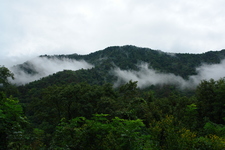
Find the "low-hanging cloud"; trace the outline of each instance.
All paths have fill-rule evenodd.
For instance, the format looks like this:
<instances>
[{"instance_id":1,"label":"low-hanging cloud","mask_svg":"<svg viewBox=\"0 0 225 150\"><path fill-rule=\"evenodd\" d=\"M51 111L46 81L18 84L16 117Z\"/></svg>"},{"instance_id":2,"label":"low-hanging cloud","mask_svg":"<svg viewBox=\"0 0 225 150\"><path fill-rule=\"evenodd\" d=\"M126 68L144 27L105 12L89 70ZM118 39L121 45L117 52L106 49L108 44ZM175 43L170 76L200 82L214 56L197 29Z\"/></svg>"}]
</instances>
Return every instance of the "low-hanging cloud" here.
<instances>
[{"instance_id":1,"label":"low-hanging cloud","mask_svg":"<svg viewBox=\"0 0 225 150\"><path fill-rule=\"evenodd\" d=\"M78 70L83 68L84 69L88 69L93 67L92 65L83 60L78 61L73 59L63 58L64 59L53 58L47 59L49 58L42 57L38 57L22 65L30 65L27 67L33 67L31 68L35 73L36 74L31 74L26 72L19 67L17 66L10 69L14 74L15 78L15 80L11 80L11 82L19 85L24 84L37 80L41 78L60 71L67 70Z\"/></svg>"},{"instance_id":2,"label":"low-hanging cloud","mask_svg":"<svg viewBox=\"0 0 225 150\"><path fill-rule=\"evenodd\" d=\"M194 89L202 80L207 80L212 79L217 80L224 77L225 75L225 60L222 60L220 64L211 64L213 65L208 64L204 64L197 68L196 69L197 75L192 75L186 80L181 77L182 76L175 75L171 73L162 73L157 71L153 69L149 69L147 62L140 65L139 66L139 71L129 70L121 70L120 68L116 68L113 72L114 72L114 75L118 77L118 81L114 85L117 86L122 82L127 82L131 80L134 81L138 81L137 86L141 88L144 88L151 85L159 85L168 84L177 85L180 89L190 88Z\"/></svg>"},{"instance_id":3,"label":"low-hanging cloud","mask_svg":"<svg viewBox=\"0 0 225 150\"><path fill-rule=\"evenodd\" d=\"M201 80L209 80L211 79L218 80L225 77L225 59L223 60L218 64L204 64L201 66L197 68L196 69L197 75L193 75L189 77L189 80L192 80L194 83L199 84Z\"/></svg>"}]
</instances>

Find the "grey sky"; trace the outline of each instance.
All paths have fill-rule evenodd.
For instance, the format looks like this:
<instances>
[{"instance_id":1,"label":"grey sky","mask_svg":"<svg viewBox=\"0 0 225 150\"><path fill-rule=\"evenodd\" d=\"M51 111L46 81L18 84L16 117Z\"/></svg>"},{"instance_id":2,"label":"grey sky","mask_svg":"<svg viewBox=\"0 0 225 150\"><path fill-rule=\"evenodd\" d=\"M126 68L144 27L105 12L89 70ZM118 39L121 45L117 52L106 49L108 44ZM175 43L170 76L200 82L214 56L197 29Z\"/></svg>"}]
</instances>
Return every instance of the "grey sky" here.
<instances>
[{"instance_id":1,"label":"grey sky","mask_svg":"<svg viewBox=\"0 0 225 150\"><path fill-rule=\"evenodd\" d=\"M0 65L7 66L17 64L36 56L43 54L70 54L72 53L85 54L103 49L109 46L133 45L155 49L159 49L166 52L195 53L200 53L212 50L220 50L225 48L225 1L223 0L63 0L0 0Z\"/></svg>"}]
</instances>

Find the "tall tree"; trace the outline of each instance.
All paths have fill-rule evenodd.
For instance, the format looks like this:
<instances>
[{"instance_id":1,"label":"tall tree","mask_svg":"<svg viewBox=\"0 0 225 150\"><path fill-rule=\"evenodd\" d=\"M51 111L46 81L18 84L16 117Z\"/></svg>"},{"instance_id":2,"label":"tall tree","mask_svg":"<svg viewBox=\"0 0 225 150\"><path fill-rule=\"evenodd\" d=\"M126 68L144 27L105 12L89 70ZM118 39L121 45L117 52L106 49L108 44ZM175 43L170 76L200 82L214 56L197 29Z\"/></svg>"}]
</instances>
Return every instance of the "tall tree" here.
<instances>
[{"instance_id":1,"label":"tall tree","mask_svg":"<svg viewBox=\"0 0 225 150\"><path fill-rule=\"evenodd\" d=\"M14 79L14 74L7 68L3 66L0 66L0 84L2 84L2 86L6 84L10 84L8 82L8 78L10 78Z\"/></svg>"},{"instance_id":2,"label":"tall tree","mask_svg":"<svg viewBox=\"0 0 225 150\"><path fill-rule=\"evenodd\" d=\"M225 123L223 119L225 116L225 96L224 92L225 88L225 79L221 79L217 81L216 81L212 79L208 81L205 80L200 83L196 90L196 96L198 100L199 109L199 113L201 117L201 118L205 118L205 117L211 120L212 122L217 123Z\"/></svg>"},{"instance_id":3,"label":"tall tree","mask_svg":"<svg viewBox=\"0 0 225 150\"><path fill-rule=\"evenodd\" d=\"M7 98L3 92L0 92L0 140L0 149L11 149L12 147L17 149L21 149L23 145L24 137L24 129L27 124L27 121L23 115L23 111L21 106L18 103L19 101L11 97L12 98Z\"/></svg>"}]
</instances>

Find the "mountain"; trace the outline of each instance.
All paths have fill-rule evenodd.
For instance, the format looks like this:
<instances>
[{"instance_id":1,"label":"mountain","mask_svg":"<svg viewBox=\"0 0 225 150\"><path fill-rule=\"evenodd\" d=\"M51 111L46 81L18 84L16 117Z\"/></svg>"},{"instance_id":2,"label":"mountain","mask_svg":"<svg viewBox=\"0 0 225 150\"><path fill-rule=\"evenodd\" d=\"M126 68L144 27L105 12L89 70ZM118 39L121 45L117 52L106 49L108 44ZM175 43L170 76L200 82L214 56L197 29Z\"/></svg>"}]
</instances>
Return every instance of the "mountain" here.
<instances>
[{"instance_id":1,"label":"mountain","mask_svg":"<svg viewBox=\"0 0 225 150\"><path fill-rule=\"evenodd\" d=\"M225 50L217 51L211 51L201 54L194 54L168 53L157 50L153 50L148 48L142 48L134 46L124 46L120 47L118 46L114 46L86 55L79 55L75 54L69 55L57 55L52 57L67 58L79 60L84 60L91 64L92 64L96 67L100 67L100 68L108 70L112 67L118 67L127 70L131 69L136 70L138 69L137 64L144 62L149 64L154 69L159 70L166 73L172 73L176 75L179 75L185 78L190 75L197 74L195 68L199 66L203 63L212 64L220 63L221 60L225 58ZM50 58L53 56L45 56L40 57L46 57Z\"/></svg>"},{"instance_id":2,"label":"mountain","mask_svg":"<svg viewBox=\"0 0 225 150\"><path fill-rule=\"evenodd\" d=\"M73 54L69 55L56 55L52 56L44 55L11 68L14 72L17 84L28 83L17 86L6 84L0 88L0 117L2 123L0 133L1 140L0 149L89 149L210 149L217 150L224 149L225 117L225 97L224 93L225 81L225 50L211 52L200 54L173 54L151 49L132 46L114 46L86 55ZM4 81L11 76L6 68L1 73Z\"/></svg>"},{"instance_id":3,"label":"mountain","mask_svg":"<svg viewBox=\"0 0 225 150\"><path fill-rule=\"evenodd\" d=\"M202 54L174 53L168 53L157 50L153 50L148 48L142 48L129 45L124 46L114 46L86 55L70 54L72 55L55 55L51 56L47 55L42 55L38 57L46 62L43 66L47 70L59 67L59 65L53 66L48 66L47 61L59 60L64 61L73 60L79 62L84 62L92 65L92 67L82 68L78 69L75 71L68 69L53 73L47 76L33 82L26 84L26 87L46 87L50 85L57 84L77 83L82 82L86 82L90 84L96 84L101 85L105 83L110 83L114 84L120 80L120 82L124 82L130 79L129 77L120 78L118 74L122 72L124 74L128 74L131 76L135 76L134 78L130 78L131 80L140 79L143 75L137 72L140 71L145 72L145 76L147 76L148 69L152 69L150 73L152 77L157 76L162 76L171 80L177 77L183 82L194 76L195 79L191 80L198 80L196 76L198 75L199 71L203 70L202 68L197 69L203 65L208 65L219 64L225 57L225 50L217 51L210 51ZM17 70L17 73L22 71L24 73L34 76L41 73L39 63L34 64L32 61L28 61L23 64L18 65L14 66L14 70ZM128 78L127 80L124 78Z\"/></svg>"}]
</instances>

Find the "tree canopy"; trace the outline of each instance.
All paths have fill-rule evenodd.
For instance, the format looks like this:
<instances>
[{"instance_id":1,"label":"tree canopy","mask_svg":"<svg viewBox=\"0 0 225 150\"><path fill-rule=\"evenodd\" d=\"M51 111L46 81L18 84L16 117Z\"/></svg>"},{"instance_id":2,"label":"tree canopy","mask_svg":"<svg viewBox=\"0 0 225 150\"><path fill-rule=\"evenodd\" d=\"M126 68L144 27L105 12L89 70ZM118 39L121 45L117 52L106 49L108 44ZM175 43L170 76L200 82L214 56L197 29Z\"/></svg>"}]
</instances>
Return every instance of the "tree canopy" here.
<instances>
[{"instance_id":1,"label":"tree canopy","mask_svg":"<svg viewBox=\"0 0 225 150\"><path fill-rule=\"evenodd\" d=\"M111 84L116 80L109 72L111 67L118 66L125 69L138 69L136 65L140 61L145 61L151 63L153 67L158 68L164 72L172 72L180 74L184 77L195 72L194 68L202 62L215 63L224 56L224 51L213 53L209 52L201 55L197 54L179 54L175 57L169 55L161 52L144 48L139 48L132 46L126 46L122 47L110 47L104 50L88 55L59 55L54 57L62 58L67 57L79 60L83 59L97 66L94 68L86 70L82 69L77 71L65 70L28 84L16 87L10 84L7 79L13 78L13 74L5 67L0 67L0 84L2 84L0 94L0 149L28 149L79 149L106 149L124 150L122 149L141 150L181 149L200 150L221 150L225 149L225 113L224 102L225 79L215 80L202 80L196 89L188 90L182 90L177 88L173 85L167 84L160 86L151 86L144 89L137 88L138 81L131 81L122 84L116 87ZM180 70L172 71L180 67Z\"/></svg>"}]
</instances>

